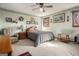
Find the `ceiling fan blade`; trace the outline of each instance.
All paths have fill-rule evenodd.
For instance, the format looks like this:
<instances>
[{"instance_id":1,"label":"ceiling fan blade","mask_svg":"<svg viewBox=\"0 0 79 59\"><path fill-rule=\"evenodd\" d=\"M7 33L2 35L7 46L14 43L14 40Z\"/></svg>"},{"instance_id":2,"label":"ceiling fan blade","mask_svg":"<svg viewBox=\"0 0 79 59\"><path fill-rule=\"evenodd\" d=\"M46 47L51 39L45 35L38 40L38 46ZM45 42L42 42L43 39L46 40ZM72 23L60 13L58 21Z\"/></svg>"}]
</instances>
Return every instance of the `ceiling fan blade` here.
<instances>
[{"instance_id":1,"label":"ceiling fan blade","mask_svg":"<svg viewBox=\"0 0 79 59\"><path fill-rule=\"evenodd\" d=\"M46 8L52 8L54 6L50 5L48 6L43 6Z\"/></svg>"},{"instance_id":2,"label":"ceiling fan blade","mask_svg":"<svg viewBox=\"0 0 79 59\"><path fill-rule=\"evenodd\" d=\"M34 11L40 8L41 7L38 7L33 9L31 10Z\"/></svg>"},{"instance_id":3,"label":"ceiling fan blade","mask_svg":"<svg viewBox=\"0 0 79 59\"><path fill-rule=\"evenodd\" d=\"M40 3L36 3L36 5L40 5Z\"/></svg>"}]
</instances>

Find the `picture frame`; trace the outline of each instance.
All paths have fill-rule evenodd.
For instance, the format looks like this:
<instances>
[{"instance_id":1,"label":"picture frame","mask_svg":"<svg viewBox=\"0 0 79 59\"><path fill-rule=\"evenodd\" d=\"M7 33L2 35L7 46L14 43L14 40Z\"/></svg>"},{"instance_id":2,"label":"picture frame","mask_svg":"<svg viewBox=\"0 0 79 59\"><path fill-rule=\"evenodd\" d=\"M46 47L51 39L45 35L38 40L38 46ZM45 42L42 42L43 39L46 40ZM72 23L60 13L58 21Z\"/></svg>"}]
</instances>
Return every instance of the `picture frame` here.
<instances>
[{"instance_id":1,"label":"picture frame","mask_svg":"<svg viewBox=\"0 0 79 59\"><path fill-rule=\"evenodd\" d=\"M50 19L50 23L54 22L53 21L53 19Z\"/></svg>"},{"instance_id":2,"label":"picture frame","mask_svg":"<svg viewBox=\"0 0 79 59\"><path fill-rule=\"evenodd\" d=\"M54 15L53 18L53 23L60 23L65 22L65 13L61 13L61 14Z\"/></svg>"},{"instance_id":3,"label":"picture frame","mask_svg":"<svg viewBox=\"0 0 79 59\"><path fill-rule=\"evenodd\" d=\"M72 11L72 27L79 27L79 10L75 10L77 11Z\"/></svg>"},{"instance_id":4,"label":"picture frame","mask_svg":"<svg viewBox=\"0 0 79 59\"><path fill-rule=\"evenodd\" d=\"M35 20L35 18L34 17L30 17L30 20Z\"/></svg>"},{"instance_id":5,"label":"picture frame","mask_svg":"<svg viewBox=\"0 0 79 59\"><path fill-rule=\"evenodd\" d=\"M67 16L67 22L69 22L69 16Z\"/></svg>"},{"instance_id":6,"label":"picture frame","mask_svg":"<svg viewBox=\"0 0 79 59\"><path fill-rule=\"evenodd\" d=\"M38 22L34 20L30 20L25 22L27 23L25 24L33 24L38 25Z\"/></svg>"},{"instance_id":7,"label":"picture frame","mask_svg":"<svg viewBox=\"0 0 79 59\"><path fill-rule=\"evenodd\" d=\"M23 21L24 19L21 15L19 18L20 21Z\"/></svg>"},{"instance_id":8,"label":"picture frame","mask_svg":"<svg viewBox=\"0 0 79 59\"><path fill-rule=\"evenodd\" d=\"M26 24L30 24L30 21L26 21Z\"/></svg>"},{"instance_id":9,"label":"picture frame","mask_svg":"<svg viewBox=\"0 0 79 59\"><path fill-rule=\"evenodd\" d=\"M6 22L12 22L12 18L8 17L5 17Z\"/></svg>"},{"instance_id":10,"label":"picture frame","mask_svg":"<svg viewBox=\"0 0 79 59\"><path fill-rule=\"evenodd\" d=\"M13 23L17 23L19 22L13 21L11 22Z\"/></svg>"},{"instance_id":11,"label":"picture frame","mask_svg":"<svg viewBox=\"0 0 79 59\"><path fill-rule=\"evenodd\" d=\"M49 27L49 23L50 21L49 17L45 17L47 18L43 18L43 26L45 27Z\"/></svg>"}]
</instances>

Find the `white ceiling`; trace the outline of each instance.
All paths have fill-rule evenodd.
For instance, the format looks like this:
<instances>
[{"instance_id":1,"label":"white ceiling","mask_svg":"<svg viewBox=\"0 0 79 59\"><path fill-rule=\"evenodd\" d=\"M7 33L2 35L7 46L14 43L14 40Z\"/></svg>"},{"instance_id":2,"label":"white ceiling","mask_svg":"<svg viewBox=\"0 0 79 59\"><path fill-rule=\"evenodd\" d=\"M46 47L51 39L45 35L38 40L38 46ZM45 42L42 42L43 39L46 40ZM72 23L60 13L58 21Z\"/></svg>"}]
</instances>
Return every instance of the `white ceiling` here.
<instances>
[{"instance_id":1,"label":"white ceiling","mask_svg":"<svg viewBox=\"0 0 79 59\"><path fill-rule=\"evenodd\" d=\"M53 8L45 9L46 12L44 13L42 12L38 9L34 11L32 11L32 9L37 7L39 6L31 6L36 4L32 3L0 3L0 8L1 8L14 11L24 13L33 15L38 16L44 16L52 14L56 12L60 11L74 7L79 5L79 3L53 3L45 4L46 5L50 5L48 4L53 5Z\"/></svg>"}]
</instances>

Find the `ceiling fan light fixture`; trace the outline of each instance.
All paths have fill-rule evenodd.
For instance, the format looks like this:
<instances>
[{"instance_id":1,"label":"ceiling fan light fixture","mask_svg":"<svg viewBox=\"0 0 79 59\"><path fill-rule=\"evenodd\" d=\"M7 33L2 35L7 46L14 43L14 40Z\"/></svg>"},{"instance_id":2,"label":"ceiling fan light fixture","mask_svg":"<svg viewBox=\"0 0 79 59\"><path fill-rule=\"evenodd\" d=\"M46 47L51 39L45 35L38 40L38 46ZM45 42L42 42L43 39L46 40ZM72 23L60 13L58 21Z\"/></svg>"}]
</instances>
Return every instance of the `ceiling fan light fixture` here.
<instances>
[{"instance_id":1,"label":"ceiling fan light fixture","mask_svg":"<svg viewBox=\"0 0 79 59\"><path fill-rule=\"evenodd\" d=\"M44 5L44 3L37 3L35 4L39 6L38 7L31 10L34 10L32 11L39 9L41 13L42 12L46 12L45 8L52 8L54 6L50 5L47 5L49 6Z\"/></svg>"}]
</instances>

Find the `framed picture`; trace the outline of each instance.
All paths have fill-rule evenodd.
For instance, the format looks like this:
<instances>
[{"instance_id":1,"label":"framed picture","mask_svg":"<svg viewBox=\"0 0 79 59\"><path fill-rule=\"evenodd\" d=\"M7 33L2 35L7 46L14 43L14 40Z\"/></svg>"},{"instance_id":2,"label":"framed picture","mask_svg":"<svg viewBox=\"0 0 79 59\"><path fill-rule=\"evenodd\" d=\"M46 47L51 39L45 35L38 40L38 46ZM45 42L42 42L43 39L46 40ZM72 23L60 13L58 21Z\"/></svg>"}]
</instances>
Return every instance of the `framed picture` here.
<instances>
[{"instance_id":1,"label":"framed picture","mask_svg":"<svg viewBox=\"0 0 79 59\"><path fill-rule=\"evenodd\" d=\"M61 13L63 14L54 15L53 18L53 23L58 23L65 22L65 13Z\"/></svg>"},{"instance_id":2,"label":"framed picture","mask_svg":"<svg viewBox=\"0 0 79 59\"><path fill-rule=\"evenodd\" d=\"M35 20L35 18L34 17L30 17L30 20Z\"/></svg>"},{"instance_id":3,"label":"framed picture","mask_svg":"<svg viewBox=\"0 0 79 59\"><path fill-rule=\"evenodd\" d=\"M72 11L72 26L75 27L79 27L79 10L75 11Z\"/></svg>"},{"instance_id":4,"label":"framed picture","mask_svg":"<svg viewBox=\"0 0 79 59\"><path fill-rule=\"evenodd\" d=\"M16 21L12 21L14 23L18 23Z\"/></svg>"},{"instance_id":5,"label":"framed picture","mask_svg":"<svg viewBox=\"0 0 79 59\"><path fill-rule=\"evenodd\" d=\"M69 22L69 16L67 16L67 22Z\"/></svg>"},{"instance_id":6,"label":"framed picture","mask_svg":"<svg viewBox=\"0 0 79 59\"><path fill-rule=\"evenodd\" d=\"M26 24L30 24L30 21L26 21Z\"/></svg>"},{"instance_id":7,"label":"framed picture","mask_svg":"<svg viewBox=\"0 0 79 59\"><path fill-rule=\"evenodd\" d=\"M53 21L53 19L50 19L50 23L54 22Z\"/></svg>"},{"instance_id":8,"label":"framed picture","mask_svg":"<svg viewBox=\"0 0 79 59\"><path fill-rule=\"evenodd\" d=\"M19 18L20 21L23 21L24 19L21 15Z\"/></svg>"},{"instance_id":9,"label":"framed picture","mask_svg":"<svg viewBox=\"0 0 79 59\"><path fill-rule=\"evenodd\" d=\"M49 17L45 17L47 18L43 18L43 26L45 27L49 27Z\"/></svg>"},{"instance_id":10,"label":"framed picture","mask_svg":"<svg viewBox=\"0 0 79 59\"><path fill-rule=\"evenodd\" d=\"M8 17L5 17L6 22L12 22L12 18Z\"/></svg>"},{"instance_id":11,"label":"framed picture","mask_svg":"<svg viewBox=\"0 0 79 59\"><path fill-rule=\"evenodd\" d=\"M37 24L39 23L34 20L29 20L31 21L26 21L26 24L34 24L39 25Z\"/></svg>"}]
</instances>

